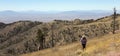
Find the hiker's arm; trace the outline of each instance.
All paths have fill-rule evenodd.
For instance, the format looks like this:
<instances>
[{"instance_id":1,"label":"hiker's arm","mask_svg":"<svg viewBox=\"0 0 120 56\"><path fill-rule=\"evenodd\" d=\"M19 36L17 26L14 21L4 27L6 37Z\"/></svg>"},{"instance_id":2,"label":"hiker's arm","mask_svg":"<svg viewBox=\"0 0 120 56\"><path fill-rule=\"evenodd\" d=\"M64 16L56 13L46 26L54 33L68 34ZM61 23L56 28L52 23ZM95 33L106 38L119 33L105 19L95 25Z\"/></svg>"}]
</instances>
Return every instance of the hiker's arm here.
<instances>
[{"instance_id":1,"label":"hiker's arm","mask_svg":"<svg viewBox=\"0 0 120 56\"><path fill-rule=\"evenodd\" d=\"M80 42L82 42L82 38L81 37Z\"/></svg>"}]
</instances>

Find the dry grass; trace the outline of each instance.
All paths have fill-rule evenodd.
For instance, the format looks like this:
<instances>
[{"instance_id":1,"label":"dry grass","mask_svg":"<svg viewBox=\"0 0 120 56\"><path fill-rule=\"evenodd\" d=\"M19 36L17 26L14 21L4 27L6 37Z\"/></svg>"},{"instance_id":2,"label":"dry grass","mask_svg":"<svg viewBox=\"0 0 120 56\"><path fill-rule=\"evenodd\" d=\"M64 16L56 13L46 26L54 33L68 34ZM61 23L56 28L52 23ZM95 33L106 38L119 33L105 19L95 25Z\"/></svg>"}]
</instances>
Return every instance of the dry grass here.
<instances>
[{"instance_id":1,"label":"dry grass","mask_svg":"<svg viewBox=\"0 0 120 56\"><path fill-rule=\"evenodd\" d=\"M98 37L91 39L88 40L88 43L86 51L83 52L81 49L81 46L79 42L77 42L70 44L66 45L53 48L43 50L31 53L20 55L23 56L107 56L108 53L112 51L119 52L120 48L120 34L119 33L114 35L112 34L110 34L102 37Z\"/></svg>"},{"instance_id":2,"label":"dry grass","mask_svg":"<svg viewBox=\"0 0 120 56\"><path fill-rule=\"evenodd\" d=\"M119 52L120 48L119 49L120 43L119 45L120 41L120 34L111 35L113 34L109 35L111 34L104 36L103 37L90 40L89 44L88 42L88 47L86 51L89 55L90 56L90 55L93 56L103 56L107 53L112 51L116 51Z\"/></svg>"}]
</instances>

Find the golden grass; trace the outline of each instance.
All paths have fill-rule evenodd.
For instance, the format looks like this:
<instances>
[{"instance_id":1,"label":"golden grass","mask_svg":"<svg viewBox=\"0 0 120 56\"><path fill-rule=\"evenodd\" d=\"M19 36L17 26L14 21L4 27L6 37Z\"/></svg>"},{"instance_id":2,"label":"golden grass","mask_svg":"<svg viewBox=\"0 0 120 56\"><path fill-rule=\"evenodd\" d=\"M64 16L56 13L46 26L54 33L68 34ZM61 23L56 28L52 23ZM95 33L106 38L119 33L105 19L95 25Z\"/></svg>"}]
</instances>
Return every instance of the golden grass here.
<instances>
[{"instance_id":1,"label":"golden grass","mask_svg":"<svg viewBox=\"0 0 120 56\"><path fill-rule=\"evenodd\" d=\"M97 38L90 40L89 44L88 42L88 47L86 51L89 55L94 56L98 56L98 55L102 56L111 51L119 51L120 50L119 46L120 46L119 42L120 44L120 34L116 34L114 35L112 34L110 35L111 34L107 35L97 39Z\"/></svg>"},{"instance_id":2,"label":"golden grass","mask_svg":"<svg viewBox=\"0 0 120 56\"><path fill-rule=\"evenodd\" d=\"M62 46L51 48L35 52L21 55L19 56L106 56L106 54L112 51L114 51L119 52L120 48L120 34L119 33L114 35L113 34L109 34L105 36L101 37L98 37L91 39L88 40L88 43L86 51L83 52L81 48L81 46L79 42L77 42L70 44Z\"/></svg>"}]
</instances>

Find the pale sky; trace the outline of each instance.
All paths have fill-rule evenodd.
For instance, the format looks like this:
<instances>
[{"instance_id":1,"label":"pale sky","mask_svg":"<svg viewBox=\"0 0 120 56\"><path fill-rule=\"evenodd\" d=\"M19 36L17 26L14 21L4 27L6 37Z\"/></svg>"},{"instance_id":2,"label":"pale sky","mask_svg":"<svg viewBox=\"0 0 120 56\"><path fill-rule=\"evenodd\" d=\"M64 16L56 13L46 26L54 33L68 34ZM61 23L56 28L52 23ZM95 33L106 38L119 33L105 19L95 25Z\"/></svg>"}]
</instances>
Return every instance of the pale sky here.
<instances>
[{"instance_id":1,"label":"pale sky","mask_svg":"<svg viewBox=\"0 0 120 56\"><path fill-rule=\"evenodd\" d=\"M0 0L0 11L8 10L19 11L31 11L29 10L38 11L64 11L79 10L110 10L115 6L118 8L116 9L120 9L120 0Z\"/></svg>"}]
</instances>

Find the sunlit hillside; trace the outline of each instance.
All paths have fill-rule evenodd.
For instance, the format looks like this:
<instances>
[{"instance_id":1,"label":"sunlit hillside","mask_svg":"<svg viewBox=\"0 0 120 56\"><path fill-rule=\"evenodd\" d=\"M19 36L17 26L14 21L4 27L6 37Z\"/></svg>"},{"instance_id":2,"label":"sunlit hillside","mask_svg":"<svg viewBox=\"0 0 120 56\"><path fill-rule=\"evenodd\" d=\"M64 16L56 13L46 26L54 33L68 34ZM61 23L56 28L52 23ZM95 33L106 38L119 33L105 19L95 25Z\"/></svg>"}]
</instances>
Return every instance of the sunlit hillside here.
<instances>
[{"instance_id":1,"label":"sunlit hillside","mask_svg":"<svg viewBox=\"0 0 120 56\"><path fill-rule=\"evenodd\" d=\"M52 22L45 23L41 22L22 21L20 21L9 24L0 23L1 24L0 33L0 56L17 56L23 54L28 54L34 52L36 52L39 54L30 54L31 55L36 56L40 55L41 56L60 56L75 56L83 54L84 55L95 56L94 53L97 55L98 53L100 56L99 52L104 52L104 53L101 54L106 54L105 52L106 52L111 51L108 49L104 49L105 48L106 48L110 45L109 44L111 45L111 42L114 42L110 40L112 37L112 35L109 37L113 29L113 23L111 23L112 21L112 16L106 16L108 17L103 17L103 19L101 18L97 20L91 20L93 19L88 20L84 20L76 19L72 21L62 20L55 20ZM84 52L82 52L80 42L79 43L80 38L84 33L88 38L88 47L86 51ZM43 32L45 36L44 35L45 40L43 48L42 47L41 49L40 40L38 40L37 36L42 34L37 34L37 33L39 29ZM119 33L120 25L120 15L118 15L116 19L116 23L117 21L115 28L117 31ZM100 40L102 40L107 40L104 42ZM104 51L99 51L102 50L102 49L106 50ZM100 36L105 36L106 34L106 37L102 37ZM53 45L55 46L53 48L52 44ZM96 49L101 49L99 50ZM118 37L119 35L118 33ZM41 36L40 38L42 38ZM117 41L116 39L115 41ZM104 48L102 47L104 46ZM40 51L38 52L36 51ZM52 38L53 36L53 39ZM53 43L52 42L53 40Z\"/></svg>"},{"instance_id":2,"label":"sunlit hillside","mask_svg":"<svg viewBox=\"0 0 120 56\"><path fill-rule=\"evenodd\" d=\"M51 48L35 52L27 54L20 55L23 56L120 56L120 33L118 33L114 35L113 34L109 34L101 37L96 37L93 39L89 39L88 42L86 51L83 52L81 48L81 46L79 42L75 42L71 44L66 45L58 47Z\"/></svg>"}]
</instances>

